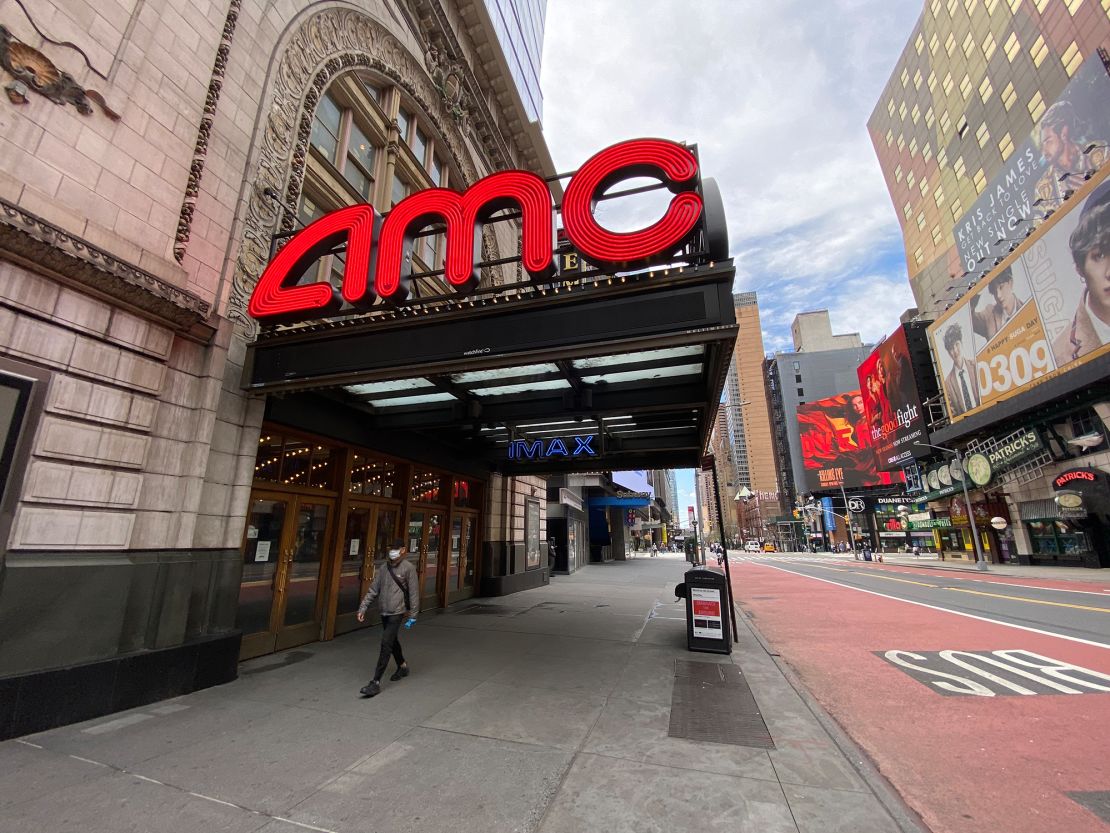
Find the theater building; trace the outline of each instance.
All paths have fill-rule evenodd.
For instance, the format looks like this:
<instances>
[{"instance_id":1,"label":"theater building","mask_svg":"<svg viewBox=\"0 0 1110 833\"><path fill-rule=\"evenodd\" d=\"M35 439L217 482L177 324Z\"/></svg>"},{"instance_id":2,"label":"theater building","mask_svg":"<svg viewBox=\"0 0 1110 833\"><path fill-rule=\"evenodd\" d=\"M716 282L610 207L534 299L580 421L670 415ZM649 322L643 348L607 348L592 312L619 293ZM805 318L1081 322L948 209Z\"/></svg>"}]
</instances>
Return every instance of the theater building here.
<instances>
[{"instance_id":1,"label":"theater building","mask_svg":"<svg viewBox=\"0 0 1110 833\"><path fill-rule=\"evenodd\" d=\"M420 571L422 609L431 611L476 594L509 593L548 581L545 474L692 465L706 442L735 338L730 265L717 191L701 177L695 149L659 141L660 156L627 156L578 188L578 235L556 243L552 227L569 228L564 190L576 180L556 175L539 129L536 36L543 14L515 34L502 16L508 4L427 0L321 5L230 0L217 12L205 5L72 2L36 4L0 22L0 55L6 94L0 114L0 389L5 434L0 532L0 737L15 736L227 681L241 659L340 634L357 626L353 613L387 541L403 536ZM660 181L660 220L652 245L624 247L607 259L590 226L592 200L633 170ZM338 225L260 298L259 278L305 240L304 230L353 210L371 223ZM323 305L267 317L292 289L327 297ZM507 170L527 193L483 192L476 184ZM368 287L370 254L396 264ZM424 208L404 223L390 215L401 204ZM573 505L564 512L577 538L586 528ZM467 193L454 207L422 196Z\"/></svg>"}]
</instances>

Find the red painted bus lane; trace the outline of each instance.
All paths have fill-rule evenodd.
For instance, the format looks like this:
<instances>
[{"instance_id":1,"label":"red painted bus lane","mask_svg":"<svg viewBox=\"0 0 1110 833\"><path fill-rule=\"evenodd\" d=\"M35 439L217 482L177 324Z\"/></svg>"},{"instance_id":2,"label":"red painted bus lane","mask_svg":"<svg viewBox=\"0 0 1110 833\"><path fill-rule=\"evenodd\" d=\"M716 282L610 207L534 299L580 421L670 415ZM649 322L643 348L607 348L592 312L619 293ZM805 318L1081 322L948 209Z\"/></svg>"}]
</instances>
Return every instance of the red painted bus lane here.
<instances>
[{"instance_id":1,"label":"red painted bus lane","mask_svg":"<svg viewBox=\"0 0 1110 833\"><path fill-rule=\"evenodd\" d=\"M1031 654L1110 675L1110 649L962 616L833 584L836 572L823 570L819 580L762 563L738 564L733 571L735 596L774 649L792 666L808 689L872 758L880 770L936 833L1014 832L1110 833L1110 827L1067 793L1110 791L1110 693L1065 682L1066 672L1057 677L1014 661L1039 663ZM1033 678L998 671L1012 685L1008 689L941 656L940 651L972 651L988 660L970 660L961 653L947 656L987 671L1000 670L989 662L1027 669ZM974 689L958 680L970 680L1000 693L987 695L952 692L936 684L947 682L957 689ZM954 675L957 681L903 667L894 660ZM1064 688L1084 693L1044 693L1055 689L1031 681L1051 678ZM1012 687L1039 692L1023 696ZM1031 652L998 655L996 651Z\"/></svg>"}]
</instances>

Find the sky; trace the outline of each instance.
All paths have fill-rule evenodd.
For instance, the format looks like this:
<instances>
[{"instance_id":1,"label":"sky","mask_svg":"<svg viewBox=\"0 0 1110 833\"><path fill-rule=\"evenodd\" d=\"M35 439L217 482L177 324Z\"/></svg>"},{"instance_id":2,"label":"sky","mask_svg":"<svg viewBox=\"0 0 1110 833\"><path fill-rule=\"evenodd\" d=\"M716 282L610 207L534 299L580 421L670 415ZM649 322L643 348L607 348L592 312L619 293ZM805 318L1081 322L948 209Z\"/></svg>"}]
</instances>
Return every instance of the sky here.
<instances>
[{"instance_id":1,"label":"sky","mask_svg":"<svg viewBox=\"0 0 1110 833\"><path fill-rule=\"evenodd\" d=\"M865 125L922 9L922 0L557 0L548 0L541 78L544 99L543 130L557 170L573 170L597 151L624 139L653 136L698 144L703 175L715 177L722 191L737 275L735 291L757 291L766 352L791 349L790 324L798 312L828 308L835 332L859 332L865 342L874 342L895 329L900 313L913 305L898 223ZM625 208L628 217L599 215L602 222L618 230L668 197L657 193ZM694 503L692 471L679 473L680 509Z\"/></svg>"}]
</instances>

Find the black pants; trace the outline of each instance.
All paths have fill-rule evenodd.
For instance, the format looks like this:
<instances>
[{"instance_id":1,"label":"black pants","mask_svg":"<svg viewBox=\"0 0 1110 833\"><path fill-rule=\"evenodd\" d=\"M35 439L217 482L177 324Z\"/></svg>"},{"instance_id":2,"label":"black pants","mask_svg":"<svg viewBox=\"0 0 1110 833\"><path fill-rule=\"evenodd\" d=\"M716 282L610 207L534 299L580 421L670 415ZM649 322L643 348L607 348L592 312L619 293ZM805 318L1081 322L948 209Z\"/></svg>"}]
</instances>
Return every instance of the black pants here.
<instances>
[{"instance_id":1,"label":"black pants","mask_svg":"<svg viewBox=\"0 0 1110 833\"><path fill-rule=\"evenodd\" d=\"M383 631L380 652L373 679L379 682L386 670L391 656L395 659L399 668L405 661L399 639L399 630L404 620L404 614L390 615L382 614Z\"/></svg>"}]
</instances>

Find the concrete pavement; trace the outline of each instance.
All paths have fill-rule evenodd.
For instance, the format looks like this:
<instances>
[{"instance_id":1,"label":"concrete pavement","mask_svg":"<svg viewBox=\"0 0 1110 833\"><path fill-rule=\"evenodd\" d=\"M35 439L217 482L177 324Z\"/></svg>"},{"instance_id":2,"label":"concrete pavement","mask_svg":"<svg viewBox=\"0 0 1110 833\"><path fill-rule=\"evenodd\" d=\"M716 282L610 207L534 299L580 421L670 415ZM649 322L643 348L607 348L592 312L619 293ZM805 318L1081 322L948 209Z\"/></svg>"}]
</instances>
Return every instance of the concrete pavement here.
<instances>
[{"instance_id":1,"label":"concrete pavement","mask_svg":"<svg viewBox=\"0 0 1110 833\"><path fill-rule=\"evenodd\" d=\"M761 833L900 833L920 829L898 799L837 728L787 676L742 618L739 644L731 657L685 651L684 603L674 604L672 589L688 565L677 555L590 566L547 587L502 598L477 600L422 620L403 642L414 673L370 701L357 696L377 653L378 628L245 663L235 683L127 712L0 744L0 830L96 833L213 831L272 833L383 831L630 831L757 831ZM775 744L770 750L668 737L675 659L738 665L750 686Z\"/></svg>"}]
</instances>

